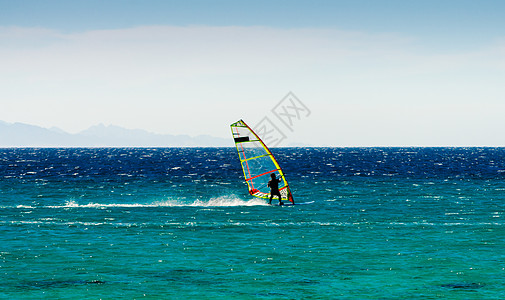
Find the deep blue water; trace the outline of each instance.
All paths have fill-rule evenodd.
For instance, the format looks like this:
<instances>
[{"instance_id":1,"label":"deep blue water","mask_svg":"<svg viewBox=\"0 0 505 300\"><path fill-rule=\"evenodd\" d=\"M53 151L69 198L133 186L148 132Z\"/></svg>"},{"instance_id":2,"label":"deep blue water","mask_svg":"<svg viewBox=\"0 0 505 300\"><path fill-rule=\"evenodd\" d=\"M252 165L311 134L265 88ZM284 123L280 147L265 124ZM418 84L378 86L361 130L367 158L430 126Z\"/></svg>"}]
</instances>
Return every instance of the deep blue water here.
<instances>
[{"instance_id":1,"label":"deep blue water","mask_svg":"<svg viewBox=\"0 0 505 300\"><path fill-rule=\"evenodd\" d=\"M211 299L215 298L246 299L505 299L505 148L278 148L272 150L285 172L297 203L315 201L311 204L285 207L269 206L262 200L249 197L235 148L107 148L103 149L86 148L82 149L0 149L0 299Z\"/></svg>"}]
</instances>

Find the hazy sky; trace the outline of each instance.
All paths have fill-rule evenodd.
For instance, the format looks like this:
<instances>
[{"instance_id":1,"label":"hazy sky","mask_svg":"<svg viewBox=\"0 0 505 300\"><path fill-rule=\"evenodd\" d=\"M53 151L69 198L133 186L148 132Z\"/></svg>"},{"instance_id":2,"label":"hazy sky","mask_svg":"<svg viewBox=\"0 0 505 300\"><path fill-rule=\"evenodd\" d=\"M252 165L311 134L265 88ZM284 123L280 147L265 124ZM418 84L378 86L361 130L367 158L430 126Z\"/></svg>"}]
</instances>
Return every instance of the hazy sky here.
<instances>
[{"instance_id":1,"label":"hazy sky","mask_svg":"<svg viewBox=\"0 0 505 300\"><path fill-rule=\"evenodd\" d=\"M111 124L161 133L197 135L204 134L230 138L229 124L241 118L254 126L266 116L286 135L285 144L298 143L327 146L505 146L505 1L428 1L231 1L20 1L0 0L0 120L58 127L70 132L78 132L98 123ZM303 111L291 127L287 128L271 111L291 90L310 112Z\"/></svg>"}]
</instances>

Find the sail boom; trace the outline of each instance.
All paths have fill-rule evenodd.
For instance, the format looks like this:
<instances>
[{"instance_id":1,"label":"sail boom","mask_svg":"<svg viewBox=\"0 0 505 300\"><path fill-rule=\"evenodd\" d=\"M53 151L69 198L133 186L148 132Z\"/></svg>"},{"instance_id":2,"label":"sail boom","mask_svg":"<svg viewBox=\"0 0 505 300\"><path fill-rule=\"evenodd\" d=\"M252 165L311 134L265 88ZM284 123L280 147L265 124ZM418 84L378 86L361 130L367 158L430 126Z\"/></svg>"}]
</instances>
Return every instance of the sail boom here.
<instances>
[{"instance_id":1,"label":"sail boom","mask_svg":"<svg viewBox=\"0 0 505 300\"><path fill-rule=\"evenodd\" d=\"M276 169L276 170L267 171L267 172L260 174L250 178L246 178L245 180L248 181L259 177L262 176L272 173L276 171L280 171Z\"/></svg>"}]
</instances>

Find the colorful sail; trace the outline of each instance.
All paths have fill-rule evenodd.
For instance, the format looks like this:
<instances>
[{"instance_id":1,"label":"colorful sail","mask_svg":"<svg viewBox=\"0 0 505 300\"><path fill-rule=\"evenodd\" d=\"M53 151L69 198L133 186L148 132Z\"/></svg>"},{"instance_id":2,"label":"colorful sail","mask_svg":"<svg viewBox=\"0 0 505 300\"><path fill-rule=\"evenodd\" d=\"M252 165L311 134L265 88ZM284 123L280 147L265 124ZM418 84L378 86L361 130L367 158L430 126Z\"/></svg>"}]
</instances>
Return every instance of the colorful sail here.
<instances>
[{"instance_id":1,"label":"colorful sail","mask_svg":"<svg viewBox=\"0 0 505 300\"><path fill-rule=\"evenodd\" d=\"M275 174L276 178L280 178L279 186L279 190L281 194L281 200L288 200L294 204L294 201L289 186L282 170L271 152L256 133L242 120L240 120L230 125L231 130L242 167L244 175L250 194L256 197L266 199L270 199L270 190L268 183L271 177L271 174ZM277 196L274 196L274 200L277 200Z\"/></svg>"}]
</instances>

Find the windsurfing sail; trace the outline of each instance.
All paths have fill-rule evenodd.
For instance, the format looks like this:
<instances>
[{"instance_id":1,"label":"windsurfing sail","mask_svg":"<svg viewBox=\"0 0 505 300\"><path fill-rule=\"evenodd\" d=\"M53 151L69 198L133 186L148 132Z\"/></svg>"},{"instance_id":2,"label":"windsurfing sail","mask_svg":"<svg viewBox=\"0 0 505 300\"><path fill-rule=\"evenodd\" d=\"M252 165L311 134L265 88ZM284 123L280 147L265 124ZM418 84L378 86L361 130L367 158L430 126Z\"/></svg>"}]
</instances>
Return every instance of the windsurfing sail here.
<instances>
[{"instance_id":1,"label":"windsurfing sail","mask_svg":"<svg viewBox=\"0 0 505 300\"><path fill-rule=\"evenodd\" d=\"M281 194L281 200L288 200L294 204L294 201L288 183L281 168L272 153L260 138L242 119L230 125L235 144L241 164L245 180L248 186L249 192L251 195L259 198L270 199L270 190L268 183L271 177L271 174L275 174L276 178L280 178L279 186L279 190Z\"/></svg>"}]
</instances>

